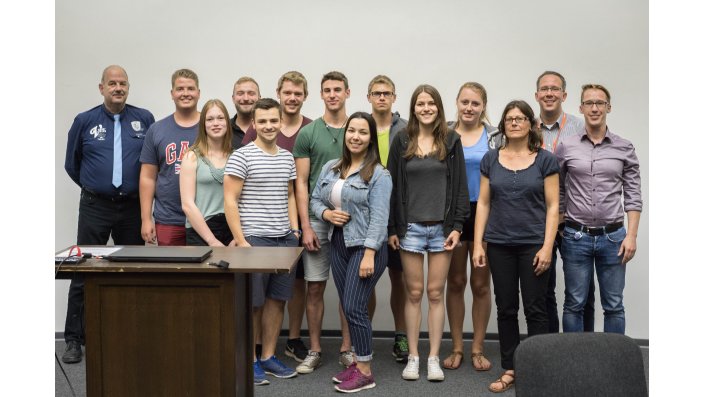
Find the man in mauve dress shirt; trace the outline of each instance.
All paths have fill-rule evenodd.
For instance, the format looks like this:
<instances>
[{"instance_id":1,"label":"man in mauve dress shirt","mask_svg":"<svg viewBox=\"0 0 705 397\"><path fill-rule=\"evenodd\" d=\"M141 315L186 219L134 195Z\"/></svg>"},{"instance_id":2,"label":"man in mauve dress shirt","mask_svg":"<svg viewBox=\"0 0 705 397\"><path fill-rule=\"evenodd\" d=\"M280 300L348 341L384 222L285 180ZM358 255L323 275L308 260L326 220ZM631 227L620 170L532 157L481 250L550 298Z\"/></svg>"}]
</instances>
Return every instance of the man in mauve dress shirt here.
<instances>
[{"instance_id":1,"label":"man in mauve dress shirt","mask_svg":"<svg viewBox=\"0 0 705 397\"><path fill-rule=\"evenodd\" d=\"M610 94L606 88L597 84L587 84L582 87L580 111L585 116L585 132L559 142L556 152L561 168L561 211L565 217L565 226L562 247L565 281L565 298L563 316L563 332L583 332L583 312L593 267L597 275L601 301L604 312L604 331L625 334L625 312L623 304L623 292L625 283L626 265L634 256L636 251L636 240L642 205L639 163L632 143L610 131L606 122L607 114L611 111ZM623 224L626 211L627 225Z\"/></svg>"}]
</instances>

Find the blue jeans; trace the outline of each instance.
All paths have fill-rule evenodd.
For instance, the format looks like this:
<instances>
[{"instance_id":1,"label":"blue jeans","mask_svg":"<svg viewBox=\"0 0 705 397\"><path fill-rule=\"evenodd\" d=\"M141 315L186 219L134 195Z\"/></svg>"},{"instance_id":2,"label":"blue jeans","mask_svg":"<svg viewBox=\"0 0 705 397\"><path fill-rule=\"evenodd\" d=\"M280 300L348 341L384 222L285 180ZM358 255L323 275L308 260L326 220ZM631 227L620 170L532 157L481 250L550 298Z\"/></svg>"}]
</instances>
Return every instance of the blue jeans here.
<instances>
[{"instance_id":1,"label":"blue jeans","mask_svg":"<svg viewBox=\"0 0 705 397\"><path fill-rule=\"evenodd\" d=\"M626 235L626 229L623 227L611 233L598 236L591 236L566 226L564 231L561 251L563 260L565 283L565 296L563 316L563 332L583 332L583 313L587 298L591 275L594 267L599 286L601 302L604 313L604 332L625 334L625 312L623 304L623 292L625 284L626 266L621 263L623 257L618 255L619 249Z\"/></svg>"},{"instance_id":2,"label":"blue jeans","mask_svg":"<svg viewBox=\"0 0 705 397\"><path fill-rule=\"evenodd\" d=\"M560 327L558 313L557 300L555 290L556 286L557 268L557 251L561 250L562 230L557 233L552 253L552 259L551 266L547 272L549 275L549 280L546 297L546 308L549 320L549 333L556 333L560 332ZM590 278L590 283L587 300L583 312L583 323L585 332L594 332L594 309L595 293L594 277L592 274Z\"/></svg>"}]
</instances>

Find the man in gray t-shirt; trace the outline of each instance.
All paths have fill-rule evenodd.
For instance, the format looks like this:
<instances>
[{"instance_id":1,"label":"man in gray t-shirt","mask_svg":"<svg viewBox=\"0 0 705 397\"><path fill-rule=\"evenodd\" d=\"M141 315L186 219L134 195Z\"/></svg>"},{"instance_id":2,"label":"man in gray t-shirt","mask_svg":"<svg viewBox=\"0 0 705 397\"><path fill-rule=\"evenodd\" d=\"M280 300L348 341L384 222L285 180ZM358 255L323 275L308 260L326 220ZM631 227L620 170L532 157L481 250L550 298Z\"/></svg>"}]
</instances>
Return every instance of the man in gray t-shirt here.
<instances>
[{"instance_id":1,"label":"man in gray t-shirt","mask_svg":"<svg viewBox=\"0 0 705 397\"><path fill-rule=\"evenodd\" d=\"M140 157L141 166L139 192L142 224L141 229L142 238L148 243L163 245L186 245L185 232L185 216L181 207L179 180L181 161L187 150L196 138L200 113L197 106L200 95L197 74L189 69L180 69L173 73L171 80L172 85L171 96L177 109L174 113L155 123L148 130Z\"/></svg>"}]
</instances>

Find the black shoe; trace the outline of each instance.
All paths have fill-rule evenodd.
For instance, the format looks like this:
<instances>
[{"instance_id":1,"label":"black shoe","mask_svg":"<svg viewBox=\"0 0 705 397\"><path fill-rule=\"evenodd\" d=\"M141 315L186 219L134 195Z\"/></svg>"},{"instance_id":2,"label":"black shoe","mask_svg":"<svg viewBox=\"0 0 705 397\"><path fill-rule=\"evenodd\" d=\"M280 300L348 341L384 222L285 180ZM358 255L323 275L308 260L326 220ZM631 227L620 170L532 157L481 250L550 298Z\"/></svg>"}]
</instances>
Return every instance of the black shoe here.
<instances>
[{"instance_id":1,"label":"black shoe","mask_svg":"<svg viewBox=\"0 0 705 397\"><path fill-rule=\"evenodd\" d=\"M303 362L306 358L308 354L308 349L300 338L294 339L287 339L285 354L290 357L294 359L298 362Z\"/></svg>"},{"instance_id":2,"label":"black shoe","mask_svg":"<svg viewBox=\"0 0 705 397\"><path fill-rule=\"evenodd\" d=\"M81 362L83 353L82 354L81 346L80 342L76 341L69 341L67 344L66 350L62 356L62 361L65 363L77 363Z\"/></svg>"},{"instance_id":3,"label":"black shoe","mask_svg":"<svg viewBox=\"0 0 705 397\"><path fill-rule=\"evenodd\" d=\"M395 341L393 347L393 355L397 362L406 362L409 354L408 343L407 337L404 335L395 335Z\"/></svg>"}]
</instances>

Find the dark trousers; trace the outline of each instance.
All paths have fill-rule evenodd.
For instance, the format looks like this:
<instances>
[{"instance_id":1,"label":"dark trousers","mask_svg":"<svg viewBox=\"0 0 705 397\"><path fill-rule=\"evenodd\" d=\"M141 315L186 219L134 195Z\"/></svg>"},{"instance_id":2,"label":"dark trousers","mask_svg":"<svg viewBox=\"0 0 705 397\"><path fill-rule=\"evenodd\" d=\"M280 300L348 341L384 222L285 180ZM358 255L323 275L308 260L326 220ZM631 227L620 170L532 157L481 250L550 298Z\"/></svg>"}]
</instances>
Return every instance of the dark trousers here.
<instances>
[{"instance_id":1,"label":"dark trousers","mask_svg":"<svg viewBox=\"0 0 705 397\"><path fill-rule=\"evenodd\" d=\"M548 318L546 311L545 298L549 275L547 271L538 276L534 274L533 258L542 246L532 244L512 246L488 243L487 256L492 276L496 304L502 368L509 370L514 369L514 352L520 341L518 318L519 302L519 289L521 293L521 297L529 336L548 333Z\"/></svg>"},{"instance_id":2,"label":"dark trousers","mask_svg":"<svg viewBox=\"0 0 705 397\"><path fill-rule=\"evenodd\" d=\"M560 230L556 236L552 254L551 266L549 270L549 279L546 297L546 307L549 323L549 333L558 333L560 329L557 301L555 292L557 272L557 254L561 246L562 237ZM594 332L594 314L595 288L594 277L591 277L587 299L583 313L583 323L585 332Z\"/></svg>"},{"instance_id":3,"label":"dark trousers","mask_svg":"<svg viewBox=\"0 0 705 397\"><path fill-rule=\"evenodd\" d=\"M111 235L116 245L145 245L141 236L141 227L140 206L138 198L127 198L121 201L112 201L96 197L82 189L79 207L77 245L106 245ZM68 295L68 303L64 334L65 342L76 341L85 345L84 305L84 283L83 276L76 274L72 277Z\"/></svg>"},{"instance_id":4,"label":"dark trousers","mask_svg":"<svg viewBox=\"0 0 705 397\"><path fill-rule=\"evenodd\" d=\"M222 214L217 214L205 221L207 225L215 237L217 239L226 246L232 242L233 237L226 220L225 215L221 213ZM186 228L186 245L193 246L206 246L208 245L202 237L198 234L194 228L188 227L190 228Z\"/></svg>"}]
</instances>

